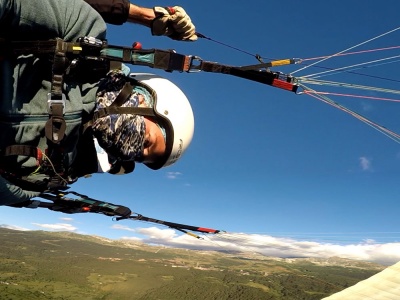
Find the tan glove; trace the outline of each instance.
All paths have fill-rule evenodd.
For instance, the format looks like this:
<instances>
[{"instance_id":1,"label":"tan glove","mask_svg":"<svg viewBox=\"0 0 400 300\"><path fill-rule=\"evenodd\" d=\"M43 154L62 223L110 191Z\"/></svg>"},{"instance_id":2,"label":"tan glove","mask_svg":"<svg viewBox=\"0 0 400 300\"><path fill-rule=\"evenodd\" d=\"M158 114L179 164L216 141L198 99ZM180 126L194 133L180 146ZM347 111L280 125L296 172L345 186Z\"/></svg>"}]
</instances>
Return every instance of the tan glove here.
<instances>
[{"instance_id":1,"label":"tan glove","mask_svg":"<svg viewBox=\"0 0 400 300\"><path fill-rule=\"evenodd\" d=\"M174 40L191 41L196 41L198 37L197 36L195 31L195 27L190 18L182 7L176 6L172 7L155 7L153 8L156 18L152 21L151 28L152 35L158 35L156 36L164 35L169 37Z\"/></svg>"}]
</instances>

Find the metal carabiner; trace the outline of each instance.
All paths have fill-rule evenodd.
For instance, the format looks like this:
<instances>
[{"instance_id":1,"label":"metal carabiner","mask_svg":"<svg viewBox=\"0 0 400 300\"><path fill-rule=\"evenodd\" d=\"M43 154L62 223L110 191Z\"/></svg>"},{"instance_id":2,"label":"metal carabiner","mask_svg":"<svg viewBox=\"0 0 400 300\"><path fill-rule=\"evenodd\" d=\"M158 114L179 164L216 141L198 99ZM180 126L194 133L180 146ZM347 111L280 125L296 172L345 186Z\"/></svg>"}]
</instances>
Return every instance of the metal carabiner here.
<instances>
[{"instance_id":1,"label":"metal carabiner","mask_svg":"<svg viewBox=\"0 0 400 300\"><path fill-rule=\"evenodd\" d=\"M191 55L190 57L189 55L190 60L189 65L189 67L187 71L188 73L201 72L201 67L203 60L198 56Z\"/></svg>"}]
</instances>

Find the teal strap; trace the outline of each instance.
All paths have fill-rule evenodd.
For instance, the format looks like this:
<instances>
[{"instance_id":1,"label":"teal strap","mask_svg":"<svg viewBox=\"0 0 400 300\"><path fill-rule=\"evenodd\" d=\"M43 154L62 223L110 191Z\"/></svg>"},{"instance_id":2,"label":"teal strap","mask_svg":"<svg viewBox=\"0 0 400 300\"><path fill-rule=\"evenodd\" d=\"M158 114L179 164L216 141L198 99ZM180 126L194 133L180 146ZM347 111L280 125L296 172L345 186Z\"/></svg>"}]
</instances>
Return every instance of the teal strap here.
<instances>
[{"instance_id":1,"label":"teal strap","mask_svg":"<svg viewBox=\"0 0 400 300\"><path fill-rule=\"evenodd\" d=\"M138 53L138 52L122 48L118 49L119 48L106 48L101 50L101 55L111 59L115 59L116 60L134 64L141 64L150 65L154 64L154 52L152 53Z\"/></svg>"},{"instance_id":2,"label":"teal strap","mask_svg":"<svg viewBox=\"0 0 400 300\"><path fill-rule=\"evenodd\" d=\"M102 49L100 52L101 57L108 59L112 61L118 61L128 63L135 65L139 65L148 66L153 68L166 70L169 71L189 71L190 66L191 56L182 55L170 50L148 49L142 49L138 50L130 48L125 47L113 46L108 45L107 47Z\"/></svg>"}]
</instances>

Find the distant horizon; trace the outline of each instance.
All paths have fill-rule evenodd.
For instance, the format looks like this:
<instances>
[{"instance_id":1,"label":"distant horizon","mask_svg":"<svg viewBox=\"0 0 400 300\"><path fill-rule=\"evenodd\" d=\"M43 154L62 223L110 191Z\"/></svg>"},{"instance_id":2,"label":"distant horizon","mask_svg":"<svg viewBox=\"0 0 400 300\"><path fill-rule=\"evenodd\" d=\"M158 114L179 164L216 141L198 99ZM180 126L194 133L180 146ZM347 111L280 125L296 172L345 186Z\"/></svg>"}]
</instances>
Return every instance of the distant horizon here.
<instances>
[{"instance_id":1,"label":"distant horizon","mask_svg":"<svg viewBox=\"0 0 400 300\"><path fill-rule=\"evenodd\" d=\"M110 238L99 235L72 231L67 229L63 230L57 229L31 229L21 228L0 224L0 228L21 231L38 231L58 233L69 233L103 239L111 241L133 243L138 243L149 246L162 247L191 250L244 253L252 253L266 257L272 257L278 259L302 258L309 259L326 259L337 258L355 261L373 263L385 266L390 266L400 261L400 253L396 253L391 257L387 255L387 248L380 249L384 255L375 254L372 256L367 256L377 250L370 248L383 246L367 243L363 244L342 246L331 244L319 244L314 242L300 241L285 238L285 242L270 236L257 236L258 239L262 238L270 240L272 250L263 248L268 248L268 243L261 243L262 247L254 247L253 242L257 240L250 234L237 233L235 234L230 233L225 235L224 233L215 235L203 235L205 240L199 240L189 235L182 235L178 236L176 230L164 227L134 228L122 227L118 229L139 232L145 236L147 231L147 238L135 238L124 236L117 238ZM308 250L298 250L302 245ZM317 248L326 248L319 253ZM336 248L336 251L330 250L329 247ZM358 247L358 252L354 253L354 250ZM315 249L309 250L312 245ZM301 253L305 254L292 254L290 253ZM364 258L358 258L364 255ZM347 252L346 249L351 248Z\"/></svg>"},{"instance_id":2,"label":"distant horizon","mask_svg":"<svg viewBox=\"0 0 400 300\"><path fill-rule=\"evenodd\" d=\"M5 229L15 231L28 231L49 233L62 234L69 234L91 238L94 238L100 241L115 242L119 243L120 242L125 245L129 245L130 244L135 245L135 244L144 246L152 248L158 248L159 250L167 248L173 250L185 250L201 252L214 252L226 254L238 254L247 255L260 256L274 260L291 260L289 259L299 260L303 259L308 261L309 260L321 261L326 262L329 260L343 260L347 262L353 262L356 264L370 264L384 268L388 267L389 265L382 264L375 262L363 260L342 257L336 256L326 257L322 257L314 256L316 257L293 256L282 257L276 256L270 256L263 254L259 252L253 252L249 250L238 250L230 249L230 250L221 248L209 249L198 247L188 248L184 246L179 246L156 244L149 244L139 240L135 240L123 238L115 239L105 237L96 235L87 234L68 231L52 231L40 229L36 230L24 230L4 227L3 225L0 225L0 229Z\"/></svg>"}]
</instances>

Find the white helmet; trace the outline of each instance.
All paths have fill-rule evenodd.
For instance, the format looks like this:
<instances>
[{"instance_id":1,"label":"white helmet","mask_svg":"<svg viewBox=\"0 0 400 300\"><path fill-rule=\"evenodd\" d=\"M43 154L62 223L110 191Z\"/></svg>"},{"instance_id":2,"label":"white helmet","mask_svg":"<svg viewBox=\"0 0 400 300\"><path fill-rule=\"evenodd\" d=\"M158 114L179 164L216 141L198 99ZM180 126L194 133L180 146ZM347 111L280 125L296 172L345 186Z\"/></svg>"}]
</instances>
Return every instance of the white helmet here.
<instances>
[{"instance_id":1,"label":"white helmet","mask_svg":"<svg viewBox=\"0 0 400 300\"><path fill-rule=\"evenodd\" d=\"M175 84L168 80L155 74L131 73L130 77L136 80L151 93L154 103L152 110L158 123L165 129L166 137L166 148L165 155L156 162L150 163L145 163L149 168L156 170L171 165L177 161L188 147L192 139L194 131L194 115L190 103L185 95Z\"/></svg>"}]
</instances>

